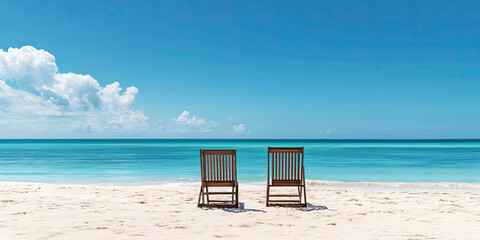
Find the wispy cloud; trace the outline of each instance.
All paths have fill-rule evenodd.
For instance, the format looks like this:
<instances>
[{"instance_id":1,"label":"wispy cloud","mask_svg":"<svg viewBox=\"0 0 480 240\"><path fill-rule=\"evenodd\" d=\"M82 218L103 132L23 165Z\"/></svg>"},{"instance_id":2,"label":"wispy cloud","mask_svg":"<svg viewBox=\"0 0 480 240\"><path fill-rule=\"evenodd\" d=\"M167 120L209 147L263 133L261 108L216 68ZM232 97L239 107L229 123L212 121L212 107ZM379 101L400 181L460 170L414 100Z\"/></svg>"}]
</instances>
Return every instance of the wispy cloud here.
<instances>
[{"instance_id":1,"label":"wispy cloud","mask_svg":"<svg viewBox=\"0 0 480 240\"><path fill-rule=\"evenodd\" d=\"M242 134L247 133L249 134L251 132L247 130L246 126L242 123L238 123L238 121L234 120L233 117L229 116L227 119L227 121L234 124L232 127L233 133L238 133Z\"/></svg>"},{"instance_id":2,"label":"wispy cloud","mask_svg":"<svg viewBox=\"0 0 480 240\"><path fill-rule=\"evenodd\" d=\"M233 132L236 133L240 133L242 134L247 132L247 129L244 124L237 124L239 125L235 125L231 128L233 128Z\"/></svg>"}]
</instances>

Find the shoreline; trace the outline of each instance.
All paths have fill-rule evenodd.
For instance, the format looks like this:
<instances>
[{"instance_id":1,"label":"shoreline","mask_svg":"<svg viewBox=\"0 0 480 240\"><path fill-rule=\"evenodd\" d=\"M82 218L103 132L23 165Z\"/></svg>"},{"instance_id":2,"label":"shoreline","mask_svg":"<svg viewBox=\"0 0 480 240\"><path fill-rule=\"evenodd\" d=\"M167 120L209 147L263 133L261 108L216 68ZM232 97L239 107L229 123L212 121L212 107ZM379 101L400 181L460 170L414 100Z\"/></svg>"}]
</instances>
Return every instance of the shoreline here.
<instances>
[{"instance_id":1,"label":"shoreline","mask_svg":"<svg viewBox=\"0 0 480 240\"><path fill-rule=\"evenodd\" d=\"M308 188L329 189L357 190L362 191L400 192L471 192L480 193L480 183L437 182L433 183L425 182L350 182L334 181L312 180L307 179L306 184ZM107 186L128 187L169 186L173 187L177 186L190 187L196 187L200 186L200 181L197 179L153 179L148 181L144 180L140 181L104 182L100 181L80 182L51 183L37 182L20 182L0 181L0 185L21 184L44 184L72 186ZM246 187L250 189L261 189L266 186L266 182L239 182L240 187Z\"/></svg>"}]
</instances>

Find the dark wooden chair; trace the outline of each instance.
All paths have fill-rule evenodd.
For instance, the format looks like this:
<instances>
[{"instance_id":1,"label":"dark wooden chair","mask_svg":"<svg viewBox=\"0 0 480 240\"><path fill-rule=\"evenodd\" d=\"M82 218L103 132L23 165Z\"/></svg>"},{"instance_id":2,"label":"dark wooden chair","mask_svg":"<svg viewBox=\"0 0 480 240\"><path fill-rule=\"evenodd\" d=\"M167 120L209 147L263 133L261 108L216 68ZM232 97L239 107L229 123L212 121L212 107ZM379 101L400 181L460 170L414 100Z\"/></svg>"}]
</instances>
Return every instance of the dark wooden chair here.
<instances>
[{"instance_id":1,"label":"dark wooden chair","mask_svg":"<svg viewBox=\"0 0 480 240\"><path fill-rule=\"evenodd\" d=\"M210 207L233 208L238 208L238 188L236 164L236 150L200 150L201 166L201 187L198 202L198 207ZM228 200L212 199L212 195L222 197L228 196ZM224 189L226 188L230 190L226 191L211 191L211 187L218 189L220 188Z\"/></svg>"},{"instance_id":2,"label":"dark wooden chair","mask_svg":"<svg viewBox=\"0 0 480 240\"><path fill-rule=\"evenodd\" d=\"M306 193L305 184L304 161L304 147L268 147L268 166L267 189L266 206L279 206L302 207L306 207ZM270 189L273 187L296 187L299 192L295 194L270 194Z\"/></svg>"}]
</instances>

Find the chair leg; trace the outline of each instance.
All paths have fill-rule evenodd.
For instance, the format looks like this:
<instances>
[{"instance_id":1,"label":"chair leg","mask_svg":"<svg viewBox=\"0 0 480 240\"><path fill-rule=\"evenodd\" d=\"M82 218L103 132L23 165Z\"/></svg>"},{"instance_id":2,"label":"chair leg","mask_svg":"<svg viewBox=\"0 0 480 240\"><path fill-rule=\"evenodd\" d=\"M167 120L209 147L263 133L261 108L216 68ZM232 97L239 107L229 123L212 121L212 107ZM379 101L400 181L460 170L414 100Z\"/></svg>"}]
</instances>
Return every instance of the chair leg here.
<instances>
[{"instance_id":1,"label":"chair leg","mask_svg":"<svg viewBox=\"0 0 480 240\"><path fill-rule=\"evenodd\" d=\"M239 205L239 197L238 199L239 194L239 190L238 183L236 185L236 192L235 205L237 209Z\"/></svg>"},{"instance_id":2,"label":"chair leg","mask_svg":"<svg viewBox=\"0 0 480 240\"><path fill-rule=\"evenodd\" d=\"M299 204L303 203L302 202L302 193L301 195L302 191L302 186L299 186L298 188L299 200Z\"/></svg>"},{"instance_id":3,"label":"chair leg","mask_svg":"<svg viewBox=\"0 0 480 240\"><path fill-rule=\"evenodd\" d=\"M208 204L210 204L209 195L208 186L205 186L206 191L207 203Z\"/></svg>"},{"instance_id":4,"label":"chair leg","mask_svg":"<svg viewBox=\"0 0 480 240\"><path fill-rule=\"evenodd\" d=\"M304 167L302 167L302 185L304 196L304 202L305 206L304 204L305 208L307 206L306 193L306 189L305 176Z\"/></svg>"},{"instance_id":5,"label":"chair leg","mask_svg":"<svg viewBox=\"0 0 480 240\"><path fill-rule=\"evenodd\" d=\"M266 194L267 192L266 197L266 206L269 206L269 194L270 186L267 182L267 189Z\"/></svg>"},{"instance_id":6,"label":"chair leg","mask_svg":"<svg viewBox=\"0 0 480 240\"><path fill-rule=\"evenodd\" d=\"M202 192L203 194L203 187L202 185L200 189L199 196L197 206L198 207L200 207L200 203L201 199L203 196ZM204 201L203 199L203 201L202 204Z\"/></svg>"}]
</instances>

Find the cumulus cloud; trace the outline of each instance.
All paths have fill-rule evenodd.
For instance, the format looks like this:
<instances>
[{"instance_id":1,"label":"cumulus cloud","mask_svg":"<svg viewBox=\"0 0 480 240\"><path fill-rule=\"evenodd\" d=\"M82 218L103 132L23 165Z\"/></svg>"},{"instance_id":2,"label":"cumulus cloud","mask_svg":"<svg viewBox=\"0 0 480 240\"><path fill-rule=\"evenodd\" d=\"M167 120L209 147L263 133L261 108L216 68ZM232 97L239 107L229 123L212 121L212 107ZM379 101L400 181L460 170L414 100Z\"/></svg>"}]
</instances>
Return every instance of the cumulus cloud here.
<instances>
[{"instance_id":1,"label":"cumulus cloud","mask_svg":"<svg viewBox=\"0 0 480 240\"><path fill-rule=\"evenodd\" d=\"M212 121L208 121L202 118L198 118L189 112L185 110L176 118L172 119L168 127L169 131L185 133L186 132L211 132L214 127L218 126L218 123Z\"/></svg>"},{"instance_id":2,"label":"cumulus cloud","mask_svg":"<svg viewBox=\"0 0 480 240\"><path fill-rule=\"evenodd\" d=\"M244 124L237 124L239 125L235 125L231 128L233 128L234 133L240 133L242 134L246 132L247 130L247 129Z\"/></svg>"},{"instance_id":3,"label":"cumulus cloud","mask_svg":"<svg viewBox=\"0 0 480 240\"><path fill-rule=\"evenodd\" d=\"M123 91L118 82L114 82L103 87L91 76L73 73L59 73L54 56L46 51L29 46L18 48L9 48L7 52L0 48L0 115L7 116L11 119L21 120L25 122L37 121L41 118L42 122L46 122L50 119L54 122L62 122L61 126L89 131L100 131L114 129L136 130L145 128L147 118L142 112L135 110L132 106L138 93L138 88L132 86ZM56 128L60 126L55 124ZM15 123L10 121L9 124ZM62 117L60 121L58 117Z\"/></svg>"}]
</instances>

